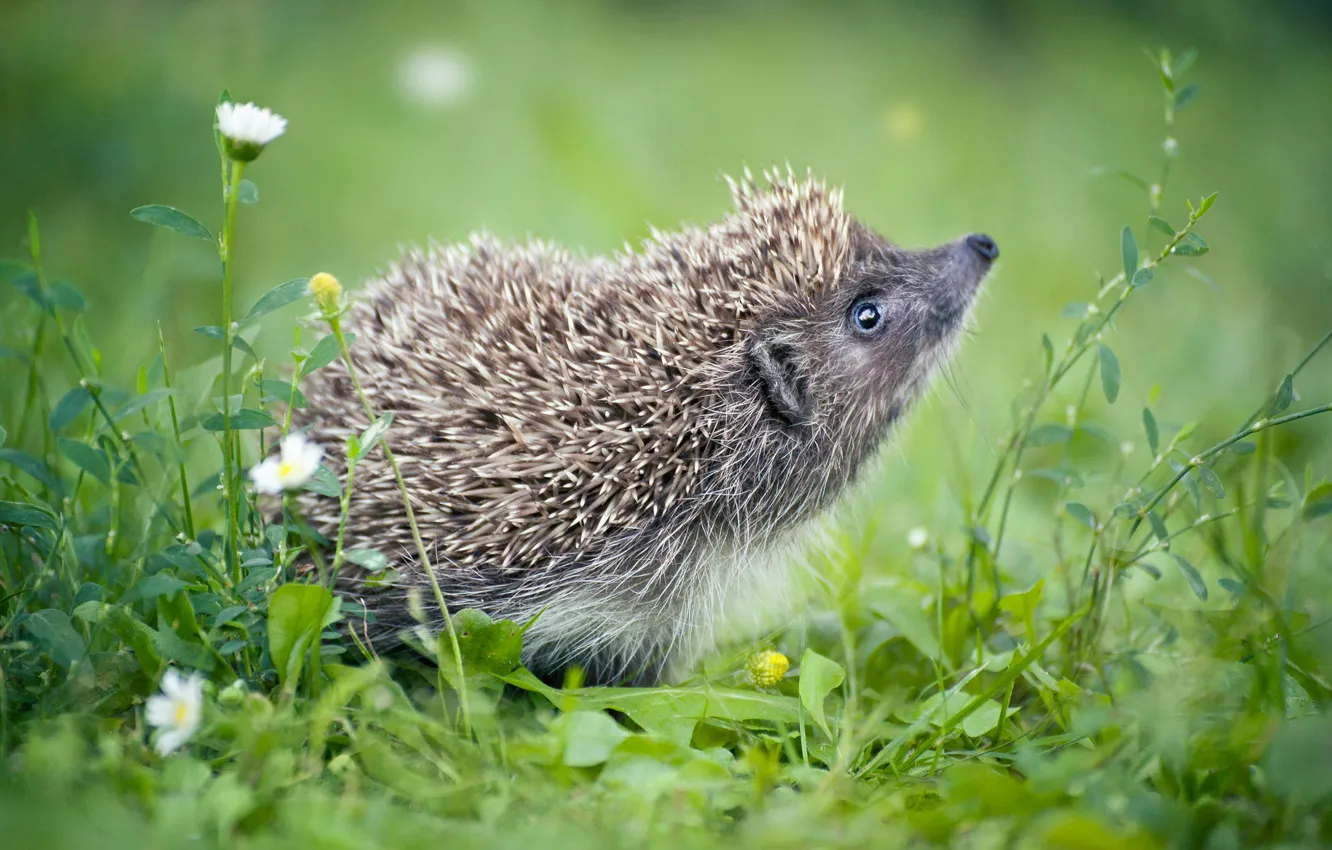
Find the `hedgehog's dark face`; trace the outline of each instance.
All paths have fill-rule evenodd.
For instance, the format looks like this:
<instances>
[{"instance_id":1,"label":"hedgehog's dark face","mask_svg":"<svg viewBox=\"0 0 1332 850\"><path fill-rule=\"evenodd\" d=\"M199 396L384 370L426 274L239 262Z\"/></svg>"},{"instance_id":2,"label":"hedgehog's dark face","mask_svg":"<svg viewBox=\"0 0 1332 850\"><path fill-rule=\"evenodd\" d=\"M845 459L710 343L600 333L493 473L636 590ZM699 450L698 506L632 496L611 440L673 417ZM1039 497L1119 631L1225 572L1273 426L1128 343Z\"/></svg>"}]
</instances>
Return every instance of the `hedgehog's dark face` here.
<instances>
[{"instance_id":1,"label":"hedgehog's dark face","mask_svg":"<svg viewBox=\"0 0 1332 850\"><path fill-rule=\"evenodd\" d=\"M834 285L761 324L749 348L750 360L774 416L789 428L817 423L846 438L876 439L920 392L934 369L947 360L980 284L999 254L995 242L987 236L973 233L936 248L917 251L900 250L866 230L856 228L852 261Z\"/></svg>"}]
</instances>

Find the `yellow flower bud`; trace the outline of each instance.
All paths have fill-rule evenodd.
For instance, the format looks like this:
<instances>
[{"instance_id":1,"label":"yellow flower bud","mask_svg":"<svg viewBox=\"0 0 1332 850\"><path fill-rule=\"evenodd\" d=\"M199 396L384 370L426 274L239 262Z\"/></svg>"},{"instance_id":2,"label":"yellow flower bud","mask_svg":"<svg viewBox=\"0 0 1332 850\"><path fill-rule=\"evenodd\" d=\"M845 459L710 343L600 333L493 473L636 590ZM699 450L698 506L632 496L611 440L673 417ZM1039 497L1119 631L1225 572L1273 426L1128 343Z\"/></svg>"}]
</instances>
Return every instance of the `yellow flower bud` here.
<instances>
[{"instance_id":1,"label":"yellow flower bud","mask_svg":"<svg viewBox=\"0 0 1332 850\"><path fill-rule=\"evenodd\" d=\"M325 272L319 272L310 279L308 286L310 294L314 297L319 306L326 312L336 311L343 288L335 277Z\"/></svg>"},{"instance_id":2,"label":"yellow flower bud","mask_svg":"<svg viewBox=\"0 0 1332 850\"><path fill-rule=\"evenodd\" d=\"M755 687L768 688L776 686L786 674L790 667L790 659L782 653L770 650L755 653L748 659L746 669L750 681Z\"/></svg>"}]
</instances>

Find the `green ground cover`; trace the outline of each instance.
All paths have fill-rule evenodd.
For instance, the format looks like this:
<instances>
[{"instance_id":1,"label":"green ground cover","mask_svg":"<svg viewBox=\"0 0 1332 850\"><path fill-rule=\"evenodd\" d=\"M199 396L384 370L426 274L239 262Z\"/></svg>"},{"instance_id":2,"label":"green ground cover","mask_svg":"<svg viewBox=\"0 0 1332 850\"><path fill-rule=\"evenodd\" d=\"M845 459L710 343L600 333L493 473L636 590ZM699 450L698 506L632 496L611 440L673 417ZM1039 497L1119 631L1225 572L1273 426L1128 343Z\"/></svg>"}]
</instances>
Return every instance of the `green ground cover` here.
<instances>
[{"instance_id":1,"label":"green ground cover","mask_svg":"<svg viewBox=\"0 0 1332 850\"><path fill-rule=\"evenodd\" d=\"M1328 338L1332 320L1327 23L1316 9L1187 4L1152 17L1020 6L695 7L688 4L390 6L126 4L97 10L68 1L0 10L0 115L0 442L0 831L14 847L71 846L608 846L1317 847L1331 843L1332 574ZM795 625L735 644L687 683L654 689L546 688L514 665L520 627L466 615L412 657L378 661L347 633L359 610L290 568L304 540L292 529L264 528L241 487L217 496L225 447L245 470L277 439L295 350L307 369L340 353L302 282L326 269L351 287L408 241L453 240L481 225L509 239L532 233L603 252L680 220L706 221L726 211L722 172L786 161L846 185L847 205L863 220L909 246L985 229L1004 247L969 341L865 490L828 523ZM233 227L222 203L209 116L220 86L286 114L291 128L246 170ZM201 671L200 727L170 755L149 722L167 670ZM220 237L230 236L234 310L245 341L223 386ZM784 653L792 667L780 680L756 683L745 661L759 649ZM206 232L162 211L127 212L155 202L188 211ZM1201 48L1158 53L1162 40Z\"/></svg>"}]
</instances>

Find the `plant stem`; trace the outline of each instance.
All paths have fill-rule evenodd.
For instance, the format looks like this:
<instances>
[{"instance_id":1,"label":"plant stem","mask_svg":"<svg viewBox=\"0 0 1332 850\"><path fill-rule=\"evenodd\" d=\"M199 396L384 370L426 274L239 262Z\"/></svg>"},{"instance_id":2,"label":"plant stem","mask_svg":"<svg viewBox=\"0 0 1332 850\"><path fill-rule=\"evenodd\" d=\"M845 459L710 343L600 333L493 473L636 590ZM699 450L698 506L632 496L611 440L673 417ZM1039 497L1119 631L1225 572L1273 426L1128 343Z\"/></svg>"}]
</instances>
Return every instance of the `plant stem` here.
<instances>
[{"instance_id":1,"label":"plant stem","mask_svg":"<svg viewBox=\"0 0 1332 850\"><path fill-rule=\"evenodd\" d=\"M235 239L235 224L238 190L244 167L244 162L232 160L230 164L229 178L224 189L224 225L220 251L223 264L223 301L222 320L223 340L222 407L224 428L222 441L224 469L221 478L225 508L226 530L226 544L224 548L224 567L234 582L239 581L238 562L239 510L235 492L238 485L235 474L234 444L232 439L230 390L231 384L233 337L232 323L233 277Z\"/></svg>"},{"instance_id":2,"label":"plant stem","mask_svg":"<svg viewBox=\"0 0 1332 850\"><path fill-rule=\"evenodd\" d=\"M386 437L380 443L392 470L403 501L410 531L421 565L430 584L438 606L441 612L450 641L459 680L457 688L463 717L464 733L470 735L471 722L465 675L457 634L441 588L430 561L427 549L421 536L410 497L396 459ZM374 422L377 416L361 384L349 349L336 314L326 313L326 318L339 345L343 360L357 396L370 421Z\"/></svg>"},{"instance_id":3,"label":"plant stem","mask_svg":"<svg viewBox=\"0 0 1332 850\"><path fill-rule=\"evenodd\" d=\"M165 344L160 321L158 322L159 350L162 360L164 385L168 391L168 403L174 435L178 449L181 453L178 465L178 471L183 503L186 537L192 541L196 539L196 535L186 469L180 437L179 419L170 380L169 369L165 352Z\"/></svg>"},{"instance_id":4,"label":"plant stem","mask_svg":"<svg viewBox=\"0 0 1332 850\"><path fill-rule=\"evenodd\" d=\"M1278 426L1309 417L1332 411L1332 402L1275 419L1261 419L1242 428L1230 437L1206 450L1193 458L1179 470L1171 480L1145 505L1138 512L1138 524L1168 493L1176 485L1193 469L1202 465L1207 460L1239 441L1265 428Z\"/></svg>"}]
</instances>

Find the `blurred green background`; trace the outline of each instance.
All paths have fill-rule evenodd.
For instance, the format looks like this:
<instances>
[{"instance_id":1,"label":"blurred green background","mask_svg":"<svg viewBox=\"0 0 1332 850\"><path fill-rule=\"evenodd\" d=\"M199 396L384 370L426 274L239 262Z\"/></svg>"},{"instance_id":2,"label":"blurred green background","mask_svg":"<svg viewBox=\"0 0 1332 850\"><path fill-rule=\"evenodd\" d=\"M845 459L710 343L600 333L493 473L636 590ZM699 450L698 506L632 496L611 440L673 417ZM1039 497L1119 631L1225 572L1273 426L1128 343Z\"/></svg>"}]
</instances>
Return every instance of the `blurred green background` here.
<instances>
[{"instance_id":1,"label":"blurred green background","mask_svg":"<svg viewBox=\"0 0 1332 850\"><path fill-rule=\"evenodd\" d=\"M1038 374L1042 330L1061 348L1074 323L1059 316L1064 303L1087 299L1119 267L1118 232L1125 222L1155 251L1162 237L1147 230L1145 193L1126 181L1092 174L1099 165L1155 177L1161 164L1162 100L1157 74L1143 49L1198 47L1201 95L1175 126L1182 153L1167 188L1164 217L1183 223L1183 197L1221 196L1202 229L1212 253L1162 274L1131 304L1112 339L1125 371L1118 405L1096 414L1134 436L1141 408L1159 384L1158 416L1165 422L1204 421L1203 438L1220 435L1257 404L1300 353L1332 323L1332 13L1324 3L930 3L588 2L568 3L96 2L8 0L0 12L0 255L20 255L26 208L39 214L50 273L79 283L92 303L86 322L111 374L132 385L133 369L155 354L154 323L161 319L177 370L212 352L191 327L218 322L218 267L211 248L132 221L128 209L147 202L176 205L216 228L221 206L210 113L220 88L288 117L290 130L247 173L262 192L259 205L241 209L238 311L277 282L327 269L349 284L374 273L406 243L459 240L478 227L518 240L532 234L598 253L638 242L652 225L713 221L730 207L722 173L789 162L843 185L853 213L894 240L915 247L979 229L994 235L1004 254L950 379L908 427L887 479L892 531L939 521L987 464L1025 377ZM1317 418L1281 433L1281 448L1293 466L1328 455L1327 425ZM1296 386L1309 403L1332 398L1332 370L1324 361ZM26 315L21 295L9 286L0 293L0 316L11 323ZM283 353L291 339L274 321L258 343L262 351Z\"/></svg>"}]
</instances>

